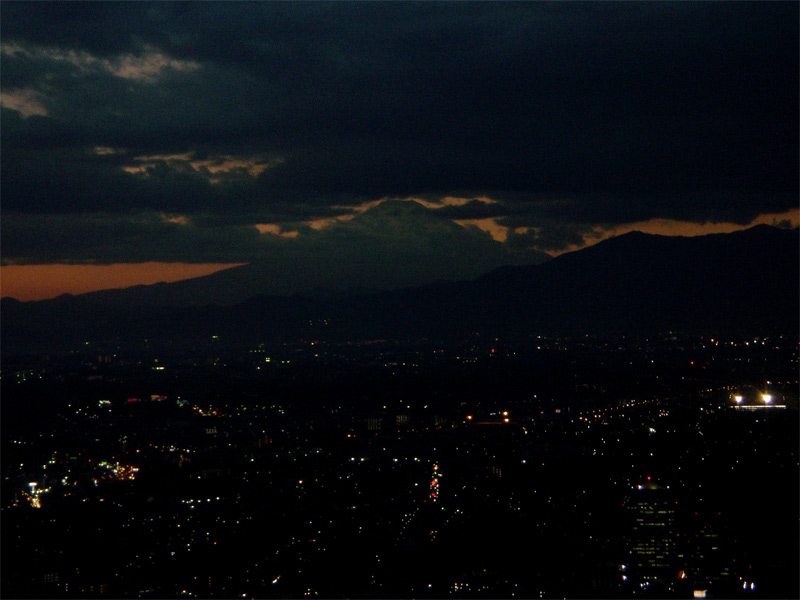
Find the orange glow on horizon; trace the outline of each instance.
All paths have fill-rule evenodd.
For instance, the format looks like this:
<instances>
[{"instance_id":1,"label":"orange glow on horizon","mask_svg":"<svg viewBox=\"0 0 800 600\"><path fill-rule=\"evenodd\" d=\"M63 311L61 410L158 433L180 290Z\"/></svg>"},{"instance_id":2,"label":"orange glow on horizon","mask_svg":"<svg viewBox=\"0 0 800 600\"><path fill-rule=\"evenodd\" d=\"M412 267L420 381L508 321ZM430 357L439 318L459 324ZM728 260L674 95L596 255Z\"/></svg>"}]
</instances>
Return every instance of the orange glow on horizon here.
<instances>
[{"instance_id":1,"label":"orange glow on horizon","mask_svg":"<svg viewBox=\"0 0 800 600\"><path fill-rule=\"evenodd\" d=\"M460 219L454 220L455 223L464 227L475 227L490 234L495 241L504 242L507 240L508 236L509 228L502 226L497 223L495 218L483 218L481 219Z\"/></svg>"},{"instance_id":2,"label":"orange glow on horizon","mask_svg":"<svg viewBox=\"0 0 800 600\"><path fill-rule=\"evenodd\" d=\"M792 228L800 226L800 210L794 209L781 213L772 213L760 215L749 224L743 225L728 222L710 223L699 223L666 219L653 219L611 227L595 226L591 232L583 235L583 245L572 245L562 250L545 250L546 253L553 257L589 246L609 238L634 231L657 235L690 237L718 233L729 233L749 228L759 224L776 225L782 222L788 222ZM496 218L454 220L454 222L465 227L474 226L490 234L495 241L504 242L508 239L509 228L498 224ZM514 231L519 234L524 233L530 228L522 227Z\"/></svg>"},{"instance_id":3,"label":"orange glow on horizon","mask_svg":"<svg viewBox=\"0 0 800 600\"><path fill-rule=\"evenodd\" d=\"M53 264L29 265L9 265L0 267L0 292L3 297L10 297L25 301L49 299L66 293L79 294L94 291L166 282L172 282L206 275L246 263L206 263L200 264L148 262L144 263L118 263L106 265L75 265Z\"/></svg>"},{"instance_id":4,"label":"orange glow on horizon","mask_svg":"<svg viewBox=\"0 0 800 600\"><path fill-rule=\"evenodd\" d=\"M177 281L206 275L245 263L206 263L200 264L148 262L144 263L118 263L106 265L67 265L63 264L9 265L0 267L0 294L4 297L12 297L22 301L43 300L67 293L78 294L100 290ZM664 219L656 219L606 228L598 226L584 236L584 245L571 247L564 250L548 252L552 257L591 245L611 237L634 231L671 236L693 236L738 231L760 224L775 225L786 221L793 227L800 225L800 210L794 209L785 212L761 215L745 226L732 223L708 223L702 224ZM487 232L498 242L506 241L509 229L501 226L492 218L454 221L460 225L477 227ZM260 224L256 226L262 234L275 234L289 239L298 236L298 231L281 231L277 224ZM313 229L322 229L334 222L352 219L354 215L342 215L337 217L306 222Z\"/></svg>"},{"instance_id":5,"label":"orange glow on horizon","mask_svg":"<svg viewBox=\"0 0 800 600\"><path fill-rule=\"evenodd\" d=\"M782 222L788 222L792 228L800 227L800 210L794 209L781 213L772 213L759 215L751 223L744 225L726 222L712 223L698 223L665 219L655 219L622 225L607 229L595 227L592 232L584 235L584 246L571 246L563 250L546 252L553 257L595 244L608 238L635 231L657 235L690 237L721 233L730 233L747 229L757 225L763 224L775 226Z\"/></svg>"}]
</instances>

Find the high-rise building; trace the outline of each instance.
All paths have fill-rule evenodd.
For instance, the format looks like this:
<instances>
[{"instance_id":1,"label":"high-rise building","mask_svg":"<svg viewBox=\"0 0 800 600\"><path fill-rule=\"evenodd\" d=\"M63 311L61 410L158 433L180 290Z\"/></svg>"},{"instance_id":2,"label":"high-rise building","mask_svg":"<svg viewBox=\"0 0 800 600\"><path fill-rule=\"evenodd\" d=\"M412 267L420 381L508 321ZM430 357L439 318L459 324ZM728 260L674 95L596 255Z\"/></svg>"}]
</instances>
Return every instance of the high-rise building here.
<instances>
[{"instance_id":1,"label":"high-rise building","mask_svg":"<svg viewBox=\"0 0 800 600\"><path fill-rule=\"evenodd\" d=\"M685 516L678 548L678 557L680 565L679 578L686 578L696 589L719 588L737 580L734 575L735 559L729 543L721 533L722 528L721 523L706 511L702 513L690 513Z\"/></svg>"},{"instance_id":2,"label":"high-rise building","mask_svg":"<svg viewBox=\"0 0 800 600\"><path fill-rule=\"evenodd\" d=\"M635 587L639 586L646 587L656 584L666 584L674 579L676 571L676 538L675 523L676 503L669 489L656 484L649 478L637 485L625 503L630 520L626 538L628 558L628 576Z\"/></svg>"}]
</instances>

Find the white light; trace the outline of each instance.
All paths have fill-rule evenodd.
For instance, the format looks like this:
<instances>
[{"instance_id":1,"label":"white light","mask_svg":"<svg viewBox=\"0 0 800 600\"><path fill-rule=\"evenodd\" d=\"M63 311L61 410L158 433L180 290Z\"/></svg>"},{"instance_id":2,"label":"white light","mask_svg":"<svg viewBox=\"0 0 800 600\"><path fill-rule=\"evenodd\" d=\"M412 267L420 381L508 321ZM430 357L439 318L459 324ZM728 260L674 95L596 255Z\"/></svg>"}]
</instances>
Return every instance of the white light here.
<instances>
[{"instance_id":1,"label":"white light","mask_svg":"<svg viewBox=\"0 0 800 600\"><path fill-rule=\"evenodd\" d=\"M738 395L734 397L735 401L740 404L743 400L743 396L739 395Z\"/></svg>"},{"instance_id":2,"label":"white light","mask_svg":"<svg viewBox=\"0 0 800 600\"><path fill-rule=\"evenodd\" d=\"M772 400L772 396L768 394L763 394L762 397L765 403L769 404Z\"/></svg>"}]
</instances>

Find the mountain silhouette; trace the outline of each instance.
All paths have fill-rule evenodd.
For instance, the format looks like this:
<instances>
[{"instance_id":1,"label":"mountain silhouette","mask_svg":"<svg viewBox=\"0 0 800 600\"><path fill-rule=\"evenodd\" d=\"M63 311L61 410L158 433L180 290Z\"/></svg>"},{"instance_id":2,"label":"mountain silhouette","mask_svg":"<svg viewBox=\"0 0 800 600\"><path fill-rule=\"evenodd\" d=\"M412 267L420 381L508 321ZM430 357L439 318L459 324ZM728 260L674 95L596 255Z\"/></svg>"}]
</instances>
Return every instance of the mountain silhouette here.
<instances>
[{"instance_id":1,"label":"mountain silhouette","mask_svg":"<svg viewBox=\"0 0 800 600\"><path fill-rule=\"evenodd\" d=\"M350 219L332 224L320 231L308 230L295 239L273 238L276 247L266 246L263 257L248 264L219 271L209 275L175 282L133 286L128 288L103 290L80 295L95 304L169 306L225 305L239 303L258 295L309 295L352 294L354 290L403 288L440 280L444 272L453 280L471 279L501 265L541 263L551 257L532 250L516 251L482 233L461 226L434 213L415 201L387 200ZM267 248L272 248L278 255L273 257Z\"/></svg>"},{"instance_id":2,"label":"mountain silhouette","mask_svg":"<svg viewBox=\"0 0 800 600\"><path fill-rule=\"evenodd\" d=\"M413 339L481 334L524 337L538 334L700 332L797 335L800 273L798 231L760 225L740 232L692 237L670 237L631 232L535 265L501 267L469 281L443 282L394 290L277 296L256 296L235 304L196 306L139 306L129 301L109 302L110 296L96 293L24 303L9 299L2 300L3 341L7 348L27 348L42 344L72 344L84 340L131 340L140 339L203 340L215 335L235 343L308 339L353 340L368 339Z\"/></svg>"}]
</instances>

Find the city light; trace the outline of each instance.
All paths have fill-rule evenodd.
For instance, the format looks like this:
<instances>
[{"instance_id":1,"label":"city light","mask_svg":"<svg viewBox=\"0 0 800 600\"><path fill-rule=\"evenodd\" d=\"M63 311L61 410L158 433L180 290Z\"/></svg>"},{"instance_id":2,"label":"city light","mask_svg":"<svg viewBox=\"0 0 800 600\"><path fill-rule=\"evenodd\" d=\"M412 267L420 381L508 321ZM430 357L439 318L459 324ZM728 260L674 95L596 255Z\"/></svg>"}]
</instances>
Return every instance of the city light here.
<instances>
[{"instance_id":1,"label":"city light","mask_svg":"<svg viewBox=\"0 0 800 600\"><path fill-rule=\"evenodd\" d=\"M143 399L133 410L103 411L90 397L86 415L68 403L62 411L84 429L57 448L43 422L39 462L28 459L37 437L12 439L14 491L8 495L8 515L24 523L46 522L75 505L91 524L95 507L122 546L108 565L131 573L163 563L164 581L182 597L236 596L248 589L247 597L284 596L353 597L344 578L315 578L329 560L346 562L349 548L374 548L375 560L366 561L360 584L377 597L400 597L407 591L510 598L513 581L528 571L522 564L494 562L494 569L466 573L443 560L435 581L414 573L412 553L423 540L443 556L461 551L461 529L480 543L469 546L481 562L490 563L497 552L491 543L500 532L512 543L536 535L608 540L616 549L614 556L599 556L561 576L558 552L540 555L538 577L523 589L533 597L545 597L538 589L552 580L553 596L569 590L589 598L604 590L633 598L664 590L691 598L719 597L731 585L745 598L777 585L766 578L757 592L750 579L760 558L754 554L752 570L733 562L738 547L719 533L735 512L737 485L764 485L758 474L766 463L794 465L793 455L785 455L785 436L776 435L791 427L779 409L793 409L793 394L780 382L761 388L726 378L718 386L704 381L691 428L679 424L695 398L665 390L662 397L631 399L608 394L608 399L589 397L596 384L589 379L587 398L566 406L557 393L532 406L506 398L505 409L495 408L496 398L466 397L462 404L430 401L429 412L419 412L405 400L393 406L387 398L381 412L366 412L360 394L324 397L316 411L298 410L245 394L227 379L231 399L207 407L202 381L185 390L199 398L185 409L146 400L160 397L143 388L119 394L110 406L136 395ZM278 504L280 522L243 570L236 539L263 531L271 515L264 507ZM68 523L50 523L59 538L46 539L32 526L21 527L20 548L59 544L67 551ZM71 562L82 571L69 574L69 593L98 596L93 573L76 558ZM778 511L772 508L744 525L746 533L766 525L778 536ZM705 475L716 458L732 466L725 487ZM66 593L66 575L55 581L44 564L36 574L43 587ZM749 445L740 443L742 431L749 431L763 460L747 461ZM147 591L136 581L119 579L118 588L130 597ZM193 565L194 579L179 571L172 581L171 560ZM609 480L602 493L587 485L586 475ZM572 397L573 379L565 378L564 398ZM579 465L578 453L603 459ZM146 427L136 429L130 415L140 415ZM715 495L713 515L705 499L707 492ZM562 477L564 468L578 467L574 477ZM162 534L162 547L147 547ZM219 433L213 438L205 434L212 425ZM382 552L396 548L391 562ZM306 587L313 578L320 590ZM541 576L546 568L558 576ZM155 495L154 483L165 482ZM715 563L706 559L713 549Z\"/></svg>"}]
</instances>

